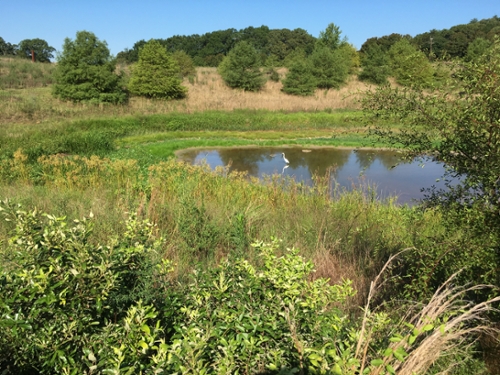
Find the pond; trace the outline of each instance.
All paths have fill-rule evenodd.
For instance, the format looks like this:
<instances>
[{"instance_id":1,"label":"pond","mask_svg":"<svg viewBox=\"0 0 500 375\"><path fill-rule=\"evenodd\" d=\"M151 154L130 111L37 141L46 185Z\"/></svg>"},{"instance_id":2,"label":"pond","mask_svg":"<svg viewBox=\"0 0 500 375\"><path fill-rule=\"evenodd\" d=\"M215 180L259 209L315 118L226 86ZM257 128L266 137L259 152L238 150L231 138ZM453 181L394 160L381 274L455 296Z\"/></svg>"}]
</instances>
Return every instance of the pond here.
<instances>
[{"instance_id":1,"label":"pond","mask_svg":"<svg viewBox=\"0 0 500 375\"><path fill-rule=\"evenodd\" d=\"M261 147L249 148L195 149L184 150L178 153L178 159L196 165L205 162L212 168L230 165L229 171L240 171L259 178L275 174L294 178L296 181L311 185L313 175L325 175L330 168L332 177L337 184L348 189L358 186L376 185L377 195L380 199L392 196L397 196L397 202L401 204L411 204L425 196L421 189L433 186L444 187L444 182L438 181L443 175L445 170L443 165L429 160L418 160L408 163L403 163L400 157L395 151L383 150L352 149L338 148L277 148ZM284 153L288 163L284 160L282 153Z\"/></svg>"}]
</instances>

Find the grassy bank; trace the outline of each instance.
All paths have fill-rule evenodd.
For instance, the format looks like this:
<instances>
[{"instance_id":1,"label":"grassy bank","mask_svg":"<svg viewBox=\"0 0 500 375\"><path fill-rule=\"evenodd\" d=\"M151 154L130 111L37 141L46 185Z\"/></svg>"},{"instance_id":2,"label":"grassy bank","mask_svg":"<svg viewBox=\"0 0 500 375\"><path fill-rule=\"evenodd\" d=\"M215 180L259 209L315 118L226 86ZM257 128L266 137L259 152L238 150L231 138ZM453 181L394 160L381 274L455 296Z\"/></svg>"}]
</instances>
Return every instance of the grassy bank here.
<instances>
[{"instance_id":1,"label":"grassy bank","mask_svg":"<svg viewBox=\"0 0 500 375\"><path fill-rule=\"evenodd\" d=\"M167 142L166 147L174 151L183 147L192 147L198 139L201 146L208 140L213 140L212 146L228 145L228 139L233 145L270 143L293 144L302 143L314 145L335 145L358 146L372 145L371 140L365 138L366 130L363 126L363 114L358 111L324 112L306 113L290 113L263 111L245 111L211 112L187 114L175 113L162 115L80 120L63 123L40 124L36 126L18 125L4 125L0 131L0 156L9 159L18 148L22 148L32 162L42 155L53 154L107 155L121 147L131 147L153 142ZM168 155L173 155L169 150Z\"/></svg>"}]
</instances>

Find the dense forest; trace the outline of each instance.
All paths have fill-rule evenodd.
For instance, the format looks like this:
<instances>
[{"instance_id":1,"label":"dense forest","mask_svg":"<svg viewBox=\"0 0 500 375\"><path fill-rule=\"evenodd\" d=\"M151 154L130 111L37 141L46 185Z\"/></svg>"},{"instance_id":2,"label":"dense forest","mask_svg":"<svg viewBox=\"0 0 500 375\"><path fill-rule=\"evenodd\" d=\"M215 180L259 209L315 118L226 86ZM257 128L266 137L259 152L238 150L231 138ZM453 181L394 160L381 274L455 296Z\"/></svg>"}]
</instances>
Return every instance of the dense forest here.
<instances>
[{"instance_id":1,"label":"dense forest","mask_svg":"<svg viewBox=\"0 0 500 375\"><path fill-rule=\"evenodd\" d=\"M264 63L268 60L270 64L283 63L288 56L300 53L309 56L313 51L317 38L309 34L306 30L299 28L292 30L286 29L272 29L263 25L259 27L249 27L238 30L234 28L209 32L202 35L197 34L189 35L176 35L163 39L156 40L170 52L185 51L192 59L196 66L217 67L221 61L238 42L247 41L256 49ZM495 35L500 35L500 18L496 15L490 18L481 20L473 19L467 24L457 25L447 29L438 30L434 29L415 36L403 35L395 33L379 37L373 37L366 40L361 47L359 52L366 53L370 46L379 45L385 52L395 43L403 38L407 39L422 52L429 56L447 59L457 57L461 58L465 57L470 46L476 39L492 41ZM0 37L0 55L20 55L31 59L31 51L35 51L42 61L49 61L53 56L55 49L42 40L38 39L23 40L17 45L6 41ZM139 40L131 48L127 48L116 55L118 61L129 63L138 62L139 50L146 44L146 40Z\"/></svg>"},{"instance_id":2,"label":"dense forest","mask_svg":"<svg viewBox=\"0 0 500 375\"><path fill-rule=\"evenodd\" d=\"M216 31L201 35L177 36L157 40L171 52L182 50L191 56L197 66L218 66L224 56L240 41L246 40L255 47L265 61L271 57L271 61L284 62L287 56L300 50L308 56L313 52L316 38L299 28L293 30L285 29L271 29L265 25L257 28L251 27L239 30L231 29ZM500 19L497 15L491 18L481 20L473 19L467 24L453 26L449 29L434 30L414 36L395 34L370 38L361 46L360 53L366 52L370 46L376 44L387 50L400 39L406 38L424 53L440 58L464 57L471 43L478 38L492 41L495 35L500 35ZM128 63L137 62L139 49L145 44L145 39L135 43L133 47L118 53L117 58Z\"/></svg>"}]
</instances>

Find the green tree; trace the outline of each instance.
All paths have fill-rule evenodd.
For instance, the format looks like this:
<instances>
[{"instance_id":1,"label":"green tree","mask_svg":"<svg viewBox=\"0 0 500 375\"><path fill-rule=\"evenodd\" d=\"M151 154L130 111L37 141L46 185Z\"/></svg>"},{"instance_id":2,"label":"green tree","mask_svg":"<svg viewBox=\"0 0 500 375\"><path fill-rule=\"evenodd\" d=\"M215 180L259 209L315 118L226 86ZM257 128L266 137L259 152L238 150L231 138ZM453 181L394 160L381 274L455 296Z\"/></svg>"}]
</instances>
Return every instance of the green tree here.
<instances>
[{"instance_id":1,"label":"green tree","mask_svg":"<svg viewBox=\"0 0 500 375\"><path fill-rule=\"evenodd\" d=\"M491 45L492 44L489 40L482 38L476 38L473 42L469 44L465 58L468 61L472 61L477 59L484 54Z\"/></svg>"},{"instance_id":2,"label":"green tree","mask_svg":"<svg viewBox=\"0 0 500 375\"><path fill-rule=\"evenodd\" d=\"M239 88L248 91L259 91L264 85L266 80L260 69L260 58L254 47L244 40L235 46L223 60L218 69L221 76L227 85L232 88Z\"/></svg>"},{"instance_id":3,"label":"green tree","mask_svg":"<svg viewBox=\"0 0 500 375\"><path fill-rule=\"evenodd\" d=\"M42 39L37 38L35 39L26 39L21 41L18 45L18 55L32 60L32 54L34 53L35 60L39 62L50 62L50 59L54 58L53 54L56 50L52 47L48 45L46 41Z\"/></svg>"},{"instance_id":4,"label":"green tree","mask_svg":"<svg viewBox=\"0 0 500 375\"><path fill-rule=\"evenodd\" d=\"M188 89L181 85L180 71L179 67L173 57L167 53L166 49L157 40L149 40L139 52L139 62L133 67L128 87L129 91L136 95L154 98L176 99L185 98Z\"/></svg>"},{"instance_id":5,"label":"green tree","mask_svg":"<svg viewBox=\"0 0 500 375\"><path fill-rule=\"evenodd\" d=\"M412 278L416 279L420 276L426 276L425 285L437 285L455 272L461 271L460 276L462 282L478 282L500 286L500 276L498 269L500 262L500 104L500 41L498 38L487 52L474 62L456 62L453 68L453 85L440 88L432 91L415 88L398 89L384 86L369 94L364 103L364 108L377 117L403 123L402 130L395 131L381 127L374 133L395 145L403 146L409 158L421 155L430 155L450 168L448 176L455 178L445 191L437 190L430 192L425 204L440 208L450 229L468 238L466 247L460 247L460 241L449 248L444 248L438 238L432 246L437 247L422 257L419 262L413 262L414 272Z\"/></svg>"},{"instance_id":6,"label":"green tree","mask_svg":"<svg viewBox=\"0 0 500 375\"><path fill-rule=\"evenodd\" d=\"M310 64L308 60L298 59L293 62L290 68L288 73L283 81L283 86L282 91L288 94L296 95L305 96L313 95L315 91L317 84L316 80L312 73L312 69Z\"/></svg>"},{"instance_id":7,"label":"green tree","mask_svg":"<svg viewBox=\"0 0 500 375\"><path fill-rule=\"evenodd\" d=\"M105 41L100 41L92 32L84 31L80 31L76 33L76 39L72 40L66 37L63 47L63 51L58 57L58 63L55 72L55 77L56 83L52 94L64 100L70 100L75 102L86 101L97 102L122 103L127 100L127 96L120 84L120 77L115 74L115 60L111 57L110 52Z\"/></svg>"},{"instance_id":8,"label":"green tree","mask_svg":"<svg viewBox=\"0 0 500 375\"><path fill-rule=\"evenodd\" d=\"M353 48L347 43L346 38L342 38L340 28L331 22L325 30L321 32L316 44L313 52L310 57L312 73L316 80L317 87L327 89L334 88L338 88L346 82L353 63L353 56L352 52Z\"/></svg>"},{"instance_id":9,"label":"green tree","mask_svg":"<svg viewBox=\"0 0 500 375\"><path fill-rule=\"evenodd\" d=\"M347 79L351 63L350 56L346 55L346 50L339 48L332 51L329 47L318 46L310 57L312 73L315 78L317 87L327 89L335 88L338 89Z\"/></svg>"},{"instance_id":10,"label":"green tree","mask_svg":"<svg viewBox=\"0 0 500 375\"><path fill-rule=\"evenodd\" d=\"M434 72L432 66L425 55L410 43L407 39L403 38L392 46L389 50L388 54L392 73L395 77L398 83L405 86L414 85L429 86L432 82Z\"/></svg>"},{"instance_id":11,"label":"green tree","mask_svg":"<svg viewBox=\"0 0 500 375\"><path fill-rule=\"evenodd\" d=\"M196 71L193 60L185 51L180 50L173 52L172 57L175 61L179 67L180 73L182 77L186 77L195 75Z\"/></svg>"},{"instance_id":12,"label":"green tree","mask_svg":"<svg viewBox=\"0 0 500 375\"><path fill-rule=\"evenodd\" d=\"M342 38L341 36L342 32L339 27L334 24L335 23L330 23L325 30L320 32L319 37L316 44L321 47L326 47L332 50L335 50L339 48L344 44L347 43L346 37Z\"/></svg>"},{"instance_id":13,"label":"green tree","mask_svg":"<svg viewBox=\"0 0 500 375\"><path fill-rule=\"evenodd\" d=\"M389 60L387 54L383 52L382 48L378 44L373 44L368 47L366 51L362 60L362 70L359 75L359 79L363 81L367 81L376 84L383 84L388 82L387 79L390 74Z\"/></svg>"},{"instance_id":14,"label":"green tree","mask_svg":"<svg viewBox=\"0 0 500 375\"><path fill-rule=\"evenodd\" d=\"M17 46L5 41L1 36L0 38L0 54L3 55L15 55L15 53Z\"/></svg>"},{"instance_id":15,"label":"green tree","mask_svg":"<svg viewBox=\"0 0 500 375\"><path fill-rule=\"evenodd\" d=\"M298 28L293 30L285 29L274 29L269 31L268 38L268 42L266 50L266 54L269 56L275 56L282 63L291 52L298 50L302 50L307 56L312 53L316 40L313 36L309 34L303 29Z\"/></svg>"}]
</instances>

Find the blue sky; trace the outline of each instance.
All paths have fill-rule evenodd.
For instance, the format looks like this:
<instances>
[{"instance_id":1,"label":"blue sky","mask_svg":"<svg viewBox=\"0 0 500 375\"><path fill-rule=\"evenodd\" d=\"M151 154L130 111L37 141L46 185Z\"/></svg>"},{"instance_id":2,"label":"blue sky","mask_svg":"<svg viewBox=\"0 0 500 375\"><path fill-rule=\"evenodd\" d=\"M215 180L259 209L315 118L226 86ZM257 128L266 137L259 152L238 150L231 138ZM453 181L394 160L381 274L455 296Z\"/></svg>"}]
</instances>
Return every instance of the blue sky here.
<instances>
[{"instance_id":1,"label":"blue sky","mask_svg":"<svg viewBox=\"0 0 500 375\"><path fill-rule=\"evenodd\" d=\"M114 55L142 39L163 38L179 35L203 34L209 32L231 28L240 29L265 25L272 29L286 28L291 29L302 28L315 37L332 22L339 26L343 34L358 50L369 37L379 37L393 33L416 35L434 29L443 29L469 22L472 18L482 19L500 15L500 0L311 0L141 0L0 0L1 19L0 24L0 35L5 41L16 44L25 39L40 38L45 40L59 52L66 37L74 39L77 31L84 30L93 32L99 39L107 42L110 50Z\"/></svg>"}]
</instances>

